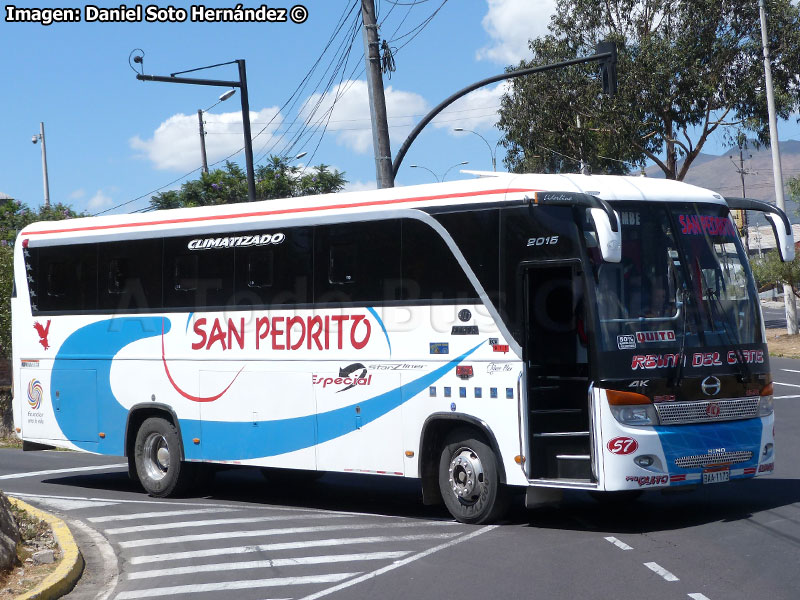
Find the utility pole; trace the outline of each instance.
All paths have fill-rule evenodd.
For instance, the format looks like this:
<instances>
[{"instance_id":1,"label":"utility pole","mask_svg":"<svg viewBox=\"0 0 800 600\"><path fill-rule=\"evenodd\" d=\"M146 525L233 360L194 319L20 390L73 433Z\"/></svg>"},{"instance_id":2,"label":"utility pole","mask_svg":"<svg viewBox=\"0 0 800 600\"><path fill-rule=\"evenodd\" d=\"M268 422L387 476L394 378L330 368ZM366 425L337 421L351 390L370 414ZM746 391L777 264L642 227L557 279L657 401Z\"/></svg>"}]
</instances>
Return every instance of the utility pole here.
<instances>
[{"instance_id":1,"label":"utility pole","mask_svg":"<svg viewBox=\"0 0 800 600\"><path fill-rule=\"evenodd\" d=\"M203 168L202 169L204 173L208 174L208 167L206 150L205 141L205 136L203 118L203 113L202 109L198 109L199 130L200 138L200 142L202 161Z\"/></svg>"},{"instance_id":2,"label":"utility pole","mask_svg":"<svg viewBox=\"0 0 800 600\"><path fill-rule=\"evenodd\" d=\"M244 139L244 146L248 191L248 201L255 201L256 195L253 161L252 143L246 73L246 64L244 59L238 59L229 62L173 73L168 77L163 76L147 75L140 73L136 73L136 79L142 81L151 81L184 84L231 87L240 89L240 93ZM231 81L178 77L177 75L231 64L238 64L239 81ZM143 55L133 57L133 63L143 65Z\"/></svg>"},{"instance_id":3,"label":"utility pole","mask_svg":"<svg viewBox=\"0 0 800 600\"><path fill-rule=\"evenodd\" d=\"M747 140L742 136L739 141L739 164L737 166L732 157L729 157L733 163L736 170L740 175L741 181L742 197L745 198L746 196L745 175L758 174L755 172L744 168L743 157L743 151L747 149ZM740 210L742 230L744 236L746 252L749 252L749 242L748 219L746 210Z\"/></svg>"},{"instance_id":4,"label":"utility pole","mask_svg":"<svg viewBox=\"0 0 800 600\"><path fill-rule=\"evenodd\" d=\"M389 136L384 89L382 75L374 0L361 0L362 8L363 32L370 112L371 117L377 181L378 188L394 187L394 177Z\"/></svg>"},{"instance_id":5,"label":"utility pole","mask_svg":"<svg viewBox=\"0 0 800 600\"><path fill-rule=\"evenodd\" d=\"M44 208L50 208L49 182L46 151L44 127L43 122L40 122L40 133L32 137L33 144L35 144L39 141L41 141L41 150L42 162L43 180L44 202Z\"/></svg>"},{"instance_id":6,"label":"utility pole","mask_svg":"<svg viewBox=\"0 0 800 600\"><path fill-rule=\"evenodd\" d=\"M778 134L768 41L766 13L764 0L759 0L759 10L763 55L765 75L765 85L768 105L770 140L772 155L774 182L777 206L785 212L785 202L783 190L783 183ZM790 285L784 284L783 288L787 325L787 333L791 335L798 333L796 306L794 293Z\"/></svg>"}]
</instances>

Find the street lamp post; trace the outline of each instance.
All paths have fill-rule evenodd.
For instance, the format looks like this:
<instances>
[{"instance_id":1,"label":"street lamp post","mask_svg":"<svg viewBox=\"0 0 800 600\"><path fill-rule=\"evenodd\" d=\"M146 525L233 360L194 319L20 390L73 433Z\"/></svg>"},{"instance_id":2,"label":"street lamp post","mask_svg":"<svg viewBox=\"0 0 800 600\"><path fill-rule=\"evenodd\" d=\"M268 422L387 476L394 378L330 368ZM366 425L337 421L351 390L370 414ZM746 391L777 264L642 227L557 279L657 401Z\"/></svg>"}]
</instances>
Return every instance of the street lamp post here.
<instances>
[{"instance_id":1,"label":"street lamp post","mask_svg":"<svg viewBox=\"0 0 800 600\"><path fill-rule=\"evenodd\" d=\"M444 181L449 171L456 167L464 165L469 164L469 161L463 161L453 165L446 170L441 178L433 171L426 167L419 165L410 165L410 168L418 168L423 169L427 171L432 174L438 183Z\"/></svg>"},{"instance_id":2,"label":"street lamp post","mask_svg":"<svg viewBox=\"0 0 800 600\"><path fill-rule=\"evenodd\" d=\"M201 153L203 166L203 172L207 174L208 172L208 166L205 142L205 133L204 128L203 113L206 113L220 103L230 98L235 93L235 89L231 89L220 95L218 101L207 109L203 110L198 109L198 115Z\"/></svg>"},{"instance_id":3,"label":"street lamp post","mask_svg":"<svg viewBox=\"0 0 800 600\"><path fill-rule=\"evenodd\" d=\"M32 143L35 144L39 141L41 141L42 168L43 174L44 202L45 209L50 207L49 184L45 139L44 126L43 122L40 122L40 134L32 136Z\"/></svg>"},{"instance_id":4,"label":"street lamp post","mask_svg":"<svg viewBox=\"0 0 800 600\"><path fill-rule=\"evenodd\" d=\"M428 168L420 165L413 164L409 166L411 167L409 168L418 168L423 169L427 171L433 175L436 180L437 183L441 182L440 178L437 176L435 172Z\"/></svg>"},{"instance_id":5,"label":"street lamp post","mask_svg":"<svg viewBox=\"0 0 800 600\"><path fill-rule=\"evenodd\" d=\"M230 87L239 88L241 102L243 125L245 158L248 188L248 201L255 201L255 180L253 162L252 142L249 111L249 101L246 76L246 67L244 58L238 60L193 69L186 71L173 73L168 77L163 76L147 75L138 72L135 77L141 81L152 81L173 83ZM231 81L176 77L181 74L231 64L238 64L239 81ZM133 64L143 64L143 57L138 55L133 58Z\"/></svg>"},{"instance_id":6,"label":"street lamp post","mask_svg":"<svg viewBox=\"0 0 800 600\"><path fill-rule=\"evenodd\" d=\"M443 176L442 177L442 182L444 181L449 171L456 167L465 165L469 164L469 161L463 161L449 167L446 171L445 171Z\"/></svg>"},{"instance_id":7,"label":"street lamp post","mask_svg":"<svg viewBox=\"0 0 800 600\"><path fill-rule=\"evenodd\" d=\"M476 135L482 139L489 149L492 161L492 165L493 171L496 171L496 153L497 147L500 142L498 141L494 148L494 150L484 136L475 131L462 128L458 128L454 128L454 131L459 132L465 132L472 133Z\"/></svg>"}]
</instances>

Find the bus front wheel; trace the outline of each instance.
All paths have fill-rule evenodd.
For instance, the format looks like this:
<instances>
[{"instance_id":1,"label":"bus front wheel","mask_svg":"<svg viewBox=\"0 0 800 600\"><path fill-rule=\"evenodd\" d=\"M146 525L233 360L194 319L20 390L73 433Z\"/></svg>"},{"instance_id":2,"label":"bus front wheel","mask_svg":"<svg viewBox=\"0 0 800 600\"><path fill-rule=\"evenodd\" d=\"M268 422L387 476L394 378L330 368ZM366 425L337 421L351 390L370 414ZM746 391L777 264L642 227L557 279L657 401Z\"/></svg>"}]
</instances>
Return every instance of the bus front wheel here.
<instances>
[{"instance_id":1,"label":"bus front wheel","mask_svg":"<svg viewBox=\"0 0 800 600\"><path fill-rule=\"evenodd\" d=\"M439 485L443 500L450 513L460 522L471 524L481 524L495 521L502 517L508 505L507 492L499 479L497 458L490 446L469 430L456 430L447 437L440 456L439 467Z\"/></svg>"},{"instance_id":2,"label":"bus front wheel","mask_svg":"<svg viewBox=\"0 0 800 600\"><path fill-rule=\"evenodd\" d=\"M173 424L161 418L153 417L145 420L137 432L134 452L136 472L143 488L152 497L165 497L178 494L184 489L189 479L189 465L180 461L180 438Z\"/></svg>"}]
</instances>

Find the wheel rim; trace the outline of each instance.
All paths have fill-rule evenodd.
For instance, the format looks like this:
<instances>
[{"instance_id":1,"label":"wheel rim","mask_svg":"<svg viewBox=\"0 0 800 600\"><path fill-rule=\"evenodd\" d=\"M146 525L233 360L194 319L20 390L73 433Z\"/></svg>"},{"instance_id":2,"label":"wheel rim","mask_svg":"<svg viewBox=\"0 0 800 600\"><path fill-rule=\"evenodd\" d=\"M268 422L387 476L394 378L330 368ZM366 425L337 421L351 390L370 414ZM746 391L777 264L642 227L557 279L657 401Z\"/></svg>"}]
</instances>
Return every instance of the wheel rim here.
<instances>
[{"instance_id":1,"label":"wheel rim","mask_svg":"<svg viewBox=\"0 0 800 600\"><path fill-rule=\"evenodd\" d=\"M454 494L462 501L466 503L474 503L480 496L484 486L484 472L482 464L476 452L469 448L462 448L455 452L449 466L449 483Z\"/></svg>"},{"instance_id":2,"label":"wheel rim","mask_svg":"<svg viewBox=\"0 0 800 600\"><path fill-rule=\"evenodd\" d=\"M158 481L162 479L167 475L170 465L170 458L168 442L162 434L158 433L151 433L146 439L144 445L144 464L147 476L152 480Z\"/></svg>"}]
</instances>

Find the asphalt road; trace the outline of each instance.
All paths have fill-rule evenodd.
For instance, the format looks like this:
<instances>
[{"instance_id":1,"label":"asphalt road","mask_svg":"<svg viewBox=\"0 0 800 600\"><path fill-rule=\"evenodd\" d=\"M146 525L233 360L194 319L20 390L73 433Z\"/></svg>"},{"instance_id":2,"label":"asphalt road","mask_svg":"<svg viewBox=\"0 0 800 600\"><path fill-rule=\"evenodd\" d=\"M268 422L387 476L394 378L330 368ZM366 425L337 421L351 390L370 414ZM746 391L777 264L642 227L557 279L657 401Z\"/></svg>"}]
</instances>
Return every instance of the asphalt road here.
<instances>
[{"instance_id":1,"label":"asphalt road","mask_svg":"<svg viewBox=\"0 0 800 600\"><path fill-rule=\"evenodd\" d=\"M105 550L111 568L101 574L96 561L83 578L88 582L67 597L73 600L107 597L121 600L156 597L259 600L283 598L380 599L433 598L467 600L493 598L633 598L715 600L770 598L796 600L800 585L800 361L771 359L776 388L776 472L759 479L709 486L690 493L664 495L655 491L626 506L601 504L582 493L569 493L560 506L529 511L519 508L500 526L483 527L455 524L442 508L422 506L417 483L397 478L329 474L312 483L291 486L265 480L256 469L238 469L220 473L202 497L162 500L149 498L128 480L121 460L70 452L28 452L0 449L0 488L67 519L84 542Z\"/></svg>"},{"instance_id":2,"label":"asphalt road","mask_svg":"<svg viewBox=\"0 0 800 600\"><path fill-rule=\"evenodd\" d=\"M785 310L782 299L778 302L762 303L762 309L765 325L768 328L782 328L786 327L786 317ZM798 322L800 322L800 299L798 302Z\"/></svg>"}]
</instances>

